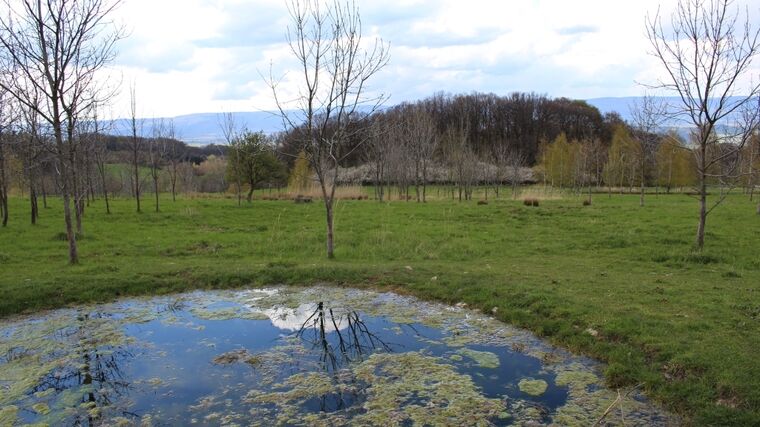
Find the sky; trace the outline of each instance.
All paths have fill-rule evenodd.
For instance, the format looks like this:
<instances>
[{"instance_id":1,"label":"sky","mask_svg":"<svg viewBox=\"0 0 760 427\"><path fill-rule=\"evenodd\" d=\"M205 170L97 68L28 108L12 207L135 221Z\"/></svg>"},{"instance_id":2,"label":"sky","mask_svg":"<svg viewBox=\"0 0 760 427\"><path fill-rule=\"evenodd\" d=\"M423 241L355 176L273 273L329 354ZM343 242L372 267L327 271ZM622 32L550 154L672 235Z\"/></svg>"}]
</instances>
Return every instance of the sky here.
<instances>
[{"instance_id":1,"label":"sky","mask_svg":"<svg viewBox=\"0 0 760 427\"><path fill-rule=\"evenodd\" d=\"M364 38L381 38L390 44L390 63L369 82L370 90L390 96L386 104L421 99L439 91L452 93L489 92L504 95L518 90L580 99L642 95L645 89L639 83L652 83L662 74L661 65L650 55L645 30L645 17L658 11L667 16L675 5L673 0L576 0L356 0L362 18ZM111 66L109 77L121 88L111 108L112 117L128 116L129 86L135 86L138 115L145 117L169 117L194 113L236 111L265 111L275 109L274 98L263 76L271 72L295 90L294 61L286 43L289 16L285 0L124 0L113 18L127 30L128 36L117 45L117 55Z\"/></svg>"}]
</instances>

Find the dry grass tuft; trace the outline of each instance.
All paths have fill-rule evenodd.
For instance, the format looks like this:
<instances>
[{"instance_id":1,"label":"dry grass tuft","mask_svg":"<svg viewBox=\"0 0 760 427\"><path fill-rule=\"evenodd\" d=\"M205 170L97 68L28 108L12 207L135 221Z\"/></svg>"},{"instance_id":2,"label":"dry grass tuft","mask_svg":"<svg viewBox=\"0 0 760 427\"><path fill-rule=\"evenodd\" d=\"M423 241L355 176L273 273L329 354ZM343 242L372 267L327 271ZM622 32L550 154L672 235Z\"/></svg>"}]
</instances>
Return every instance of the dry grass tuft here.
<instances>
[{"instance_id":1,"label":"dry grass tuft","mask_svg":"<svg viewBox=\"0 0 760 427\"><path fill-rule=\"evenodd\" d=\"M335 197L338 200L368 200L369 198L365 190L362 186L354 185L356 186L339 186L336 188ZM315 200L323 198L321 188L317 184L308 189L302 189L298 191L290 190L278 196L279 199L294 200L298 197Z\"/></svg>"}]
</instances>

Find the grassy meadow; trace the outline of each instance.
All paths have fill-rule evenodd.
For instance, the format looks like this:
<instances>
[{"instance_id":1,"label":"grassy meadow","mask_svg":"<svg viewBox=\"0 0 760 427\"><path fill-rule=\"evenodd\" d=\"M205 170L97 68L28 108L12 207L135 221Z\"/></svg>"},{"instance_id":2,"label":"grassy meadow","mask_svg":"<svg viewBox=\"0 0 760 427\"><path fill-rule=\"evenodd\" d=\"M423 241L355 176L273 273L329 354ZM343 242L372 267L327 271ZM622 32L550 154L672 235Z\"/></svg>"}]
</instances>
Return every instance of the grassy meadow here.
<instances>
[{"instance_id":1,"label":"grassy meadow","mask_svg":"<svg viewBox=\"0 0 760 427\"><path fill-rule=\"evenodd\" d=\"M510 199L506 189L501 200L491 200L488 205L439 199L422 205L414 202L338 201L336 212L336 260L324 257L324 208L319 201L309 204L256 200L241 207L231 198L163 198L161 213L152 212L152 199L146 196L143 214L135 214L133 200L113 200L111 216L100 201L87 208L80 248L81 265L68 266L60 201L52 200L36 226L29 225L27 199L10 198L10 223L0 234L0 317L84 302L105 301L123 295L162 294L201 288L222 288L272 284L306 284L318 282L384 288L451 303L464 302L564 346L606 361L608 383L615 388L640 385L649 395L685 417L688 423L703 425L758 425L760 418L760 217L746 196L733 195L709 217L705 251L700 254L690 252L696 228L697 201L685 195L647 196L647 207L638 207L638 195L596 194L592 206L581 206L582 196L553 197L532 208Z\"/></svg>"}]
</instances>

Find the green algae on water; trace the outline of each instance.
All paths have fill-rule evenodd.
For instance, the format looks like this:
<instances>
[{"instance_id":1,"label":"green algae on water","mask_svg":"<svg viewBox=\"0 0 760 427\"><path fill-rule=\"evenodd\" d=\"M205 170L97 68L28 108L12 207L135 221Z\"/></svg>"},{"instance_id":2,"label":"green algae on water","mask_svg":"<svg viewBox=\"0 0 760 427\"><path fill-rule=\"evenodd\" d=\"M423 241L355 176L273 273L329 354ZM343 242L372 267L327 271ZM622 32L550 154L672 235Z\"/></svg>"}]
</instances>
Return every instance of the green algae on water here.
<instances>
[{"instance_id":1,"label":"green algae on water","mask_svg":"<svg viewBox=\"0 0 760 427\"><path fill-rule=\"evenodd\" d=\"M0 426L11 426L15 424L17 418L18 408L14 405L11 405L0 408Z\"/></svg>"},{"instance_id":2,"label":"green algae on water","mask_svg":"<svg viewBox=\"0 0 760 427\"><path fill-rule=\"evenodd\" d=\"M523 379L518 384L519 389L524 393L528 394L532 396L539 396L545 393L548 387L547 382L543 380Z\"/></svg>"},{"instance_id":3,"label":"green algae on water","mask_svg":"<svg viewBox=\"0 0 760 427\"><path fill-rule=\"evenodd\" d=\"M483 368L487 368L494 369L500 367L499 356L491 352L485 351L480 351L474 350L467 348L462 348L456 351L461 355L466 357L472 360L479 366Z\"/></svg>"}]
</instances>

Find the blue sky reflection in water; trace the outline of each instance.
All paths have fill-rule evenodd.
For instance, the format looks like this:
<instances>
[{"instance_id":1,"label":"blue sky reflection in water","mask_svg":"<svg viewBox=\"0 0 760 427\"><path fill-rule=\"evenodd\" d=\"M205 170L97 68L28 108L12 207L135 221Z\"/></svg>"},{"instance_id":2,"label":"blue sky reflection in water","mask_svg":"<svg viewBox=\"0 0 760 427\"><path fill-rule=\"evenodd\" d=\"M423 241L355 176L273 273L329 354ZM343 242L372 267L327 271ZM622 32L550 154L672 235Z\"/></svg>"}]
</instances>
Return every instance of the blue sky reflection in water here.
<instances>
[{"instance_id":1,"label":"blue sky reflection in water","mask_svg":"<svg viewBox=\"0 0 760 427\"><path fill-rule=\"evenodd\" d=\"M471 422L478 419L486 425L507 425L529 421L548 424L595 421L618 395L604 388L598 364L550 346L527 333L467 309L427 303L392 294L332 288L285 288L236 292L204 292L55 311L38 318L19 318L0 323L0 425L44 422L52 425L149 424L158 425L285 424L372 424L381 418L400 425L413 424L421 419ZM668 424L672 419L635 392L614 416L628 425ZM530 390L525 384L539 385Z\"/></svg>"}]
</instances>

